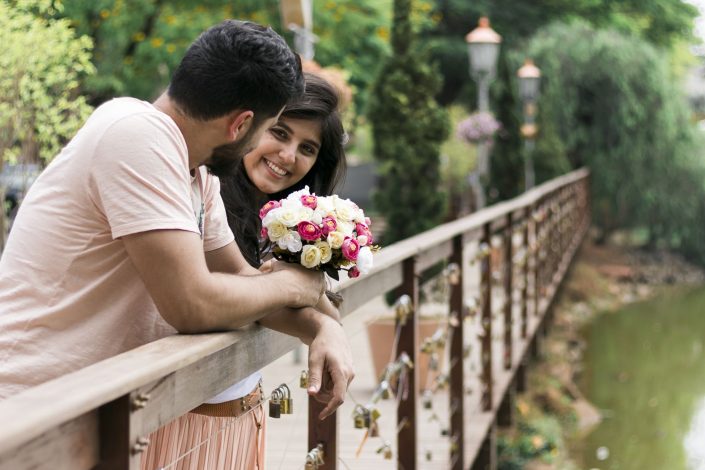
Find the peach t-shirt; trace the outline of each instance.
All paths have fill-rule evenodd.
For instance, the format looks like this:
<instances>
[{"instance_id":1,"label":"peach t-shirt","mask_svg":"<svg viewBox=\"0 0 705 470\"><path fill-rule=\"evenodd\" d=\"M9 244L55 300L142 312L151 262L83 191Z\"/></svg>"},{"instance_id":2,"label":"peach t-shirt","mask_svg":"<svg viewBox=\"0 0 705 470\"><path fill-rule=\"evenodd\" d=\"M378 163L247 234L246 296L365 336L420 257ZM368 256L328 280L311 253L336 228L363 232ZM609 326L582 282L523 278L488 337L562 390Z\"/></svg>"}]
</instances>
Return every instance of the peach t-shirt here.
<instances>
[{"instance_id":1,"label":"peach t-shirt","mask_svg":"<svg viewBox=\"0 0 705 470\"><path fill-rule=\"evenodd\" d=\"M173 333L174 329L163 320L128 256L120 237L149 230L174 229L200 233L191 195L192 179L189 169L186 143L174 121L148 103L130 98L117 98L97 108L83 127L33 184L20 209L0 263L0 398L7 397L22 390ZM219 249L234 240L228 227L217 179L201 171L202 185L204 251Z\"/></svg>"}]
</instances>

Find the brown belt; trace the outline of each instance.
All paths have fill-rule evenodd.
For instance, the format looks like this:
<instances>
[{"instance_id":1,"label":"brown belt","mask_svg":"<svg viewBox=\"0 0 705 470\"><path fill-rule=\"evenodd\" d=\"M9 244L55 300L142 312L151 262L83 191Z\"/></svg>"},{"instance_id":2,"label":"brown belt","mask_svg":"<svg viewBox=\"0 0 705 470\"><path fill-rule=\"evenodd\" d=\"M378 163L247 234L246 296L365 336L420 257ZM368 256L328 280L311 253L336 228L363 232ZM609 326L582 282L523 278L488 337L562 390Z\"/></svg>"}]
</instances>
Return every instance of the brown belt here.
<instances>
[{"instance_id":1,"label":"brown belt","mask_svg":"<svg viewBox=\"0 0 705 470\"><path fill-rule=\"evenodd\" d=\"M237 399L215 404L209 404L205 403L191 410L191 413L199 414L214 417L238 417L244 414L264 401L261 381L252 392L245 396Z\"/></svg>"}]
</instances>

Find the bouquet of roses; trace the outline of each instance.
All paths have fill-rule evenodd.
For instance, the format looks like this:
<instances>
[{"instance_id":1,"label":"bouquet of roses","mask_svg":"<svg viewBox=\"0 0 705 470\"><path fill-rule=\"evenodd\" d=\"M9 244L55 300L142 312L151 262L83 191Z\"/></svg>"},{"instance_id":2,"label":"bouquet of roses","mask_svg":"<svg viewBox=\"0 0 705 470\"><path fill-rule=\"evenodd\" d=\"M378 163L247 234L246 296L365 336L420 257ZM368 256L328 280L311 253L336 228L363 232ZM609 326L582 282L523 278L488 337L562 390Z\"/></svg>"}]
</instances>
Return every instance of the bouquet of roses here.
<instances>
[{"instance_id":1,"label":"bouquet of roses","mask_svg":"<svg viewBox=\"0 0 705 470\"><path fill-rule=\"evenodd\" d=\"M342 199L336 195L321 197L311 194L307 185L303 190L293 192L286 198L279 201L269 201L260 210L259 214L262 221L262 237L271 241L273 245L273 256L277 259L293 263L299 263L307 268L322 270L334 279L339 280L338 271L345 270L351 278L368 273L373 264L373 254L380 248L372 244L374 239L369 227L370 220L358 206L348 199Z\"/></svg>"}]
</instances>

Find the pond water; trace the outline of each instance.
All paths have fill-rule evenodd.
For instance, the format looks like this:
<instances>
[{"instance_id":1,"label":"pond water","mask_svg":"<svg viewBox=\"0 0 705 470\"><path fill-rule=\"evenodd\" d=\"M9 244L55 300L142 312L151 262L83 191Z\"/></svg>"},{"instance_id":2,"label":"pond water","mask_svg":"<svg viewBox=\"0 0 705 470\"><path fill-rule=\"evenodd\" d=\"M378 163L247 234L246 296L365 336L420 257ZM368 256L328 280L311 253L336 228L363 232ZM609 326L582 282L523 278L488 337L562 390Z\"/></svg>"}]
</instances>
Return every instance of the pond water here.
<instances>
[{"instance_id":1,"label":"pond water","mask_svg":"<svg viewBox=\"0 0 705 470\"><path fill-rule=\"evenodd\" d=\"M603 412L604 421L577 445L578 460L583 469L619 470L705 470L705 289L668 295L647 303L636 304L618 312L600 315L586 328L585 335L588 343L580 386L587 398Z\"/></svg>"}]
</instances>

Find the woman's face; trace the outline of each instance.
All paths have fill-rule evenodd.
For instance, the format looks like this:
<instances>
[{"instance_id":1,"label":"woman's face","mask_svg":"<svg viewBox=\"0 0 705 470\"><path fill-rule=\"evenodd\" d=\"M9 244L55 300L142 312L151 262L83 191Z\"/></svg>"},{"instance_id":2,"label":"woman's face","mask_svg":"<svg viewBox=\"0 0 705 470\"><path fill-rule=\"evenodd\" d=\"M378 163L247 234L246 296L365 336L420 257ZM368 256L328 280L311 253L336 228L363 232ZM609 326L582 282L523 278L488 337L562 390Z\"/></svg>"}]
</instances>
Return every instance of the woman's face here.
<instances>
[{"instance_id":1,"label":"woman's face","mask_svg":"<svg viewBox=\"0 0 705 470\"><path fill-rule=\"evenodd\" d=\"M265 194L273 194L288 188L297 183L310 171L316 161L321 144L321 127L319 122L281 117L277 123L268 129L262 137L258 146L244 157L244 165L248 176L254 185Z\"/></svg>"}]
</instances>

